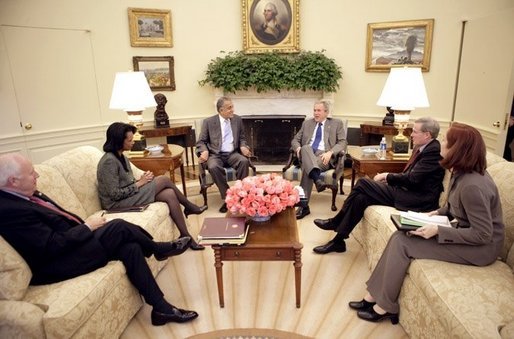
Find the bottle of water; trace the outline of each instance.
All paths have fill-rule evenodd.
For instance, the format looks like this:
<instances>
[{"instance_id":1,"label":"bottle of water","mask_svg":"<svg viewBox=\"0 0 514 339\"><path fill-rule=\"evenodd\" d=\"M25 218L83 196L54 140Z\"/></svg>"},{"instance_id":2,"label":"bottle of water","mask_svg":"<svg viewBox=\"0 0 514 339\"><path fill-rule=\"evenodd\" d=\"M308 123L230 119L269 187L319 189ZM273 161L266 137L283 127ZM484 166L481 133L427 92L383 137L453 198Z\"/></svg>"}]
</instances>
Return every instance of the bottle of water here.
<instances>
[{"instance_id":1,"label":"bottle of water","mask_svg":"<svg viewBox=\"0 0 514 339\"><path fill-rule=\"evenodd\" d=\"M384 138L383 136L380 143L380 147L379 156L381 160L385 160L386 158L386 151L387 145L385 136Z\"/></svg>"}]
</instances>

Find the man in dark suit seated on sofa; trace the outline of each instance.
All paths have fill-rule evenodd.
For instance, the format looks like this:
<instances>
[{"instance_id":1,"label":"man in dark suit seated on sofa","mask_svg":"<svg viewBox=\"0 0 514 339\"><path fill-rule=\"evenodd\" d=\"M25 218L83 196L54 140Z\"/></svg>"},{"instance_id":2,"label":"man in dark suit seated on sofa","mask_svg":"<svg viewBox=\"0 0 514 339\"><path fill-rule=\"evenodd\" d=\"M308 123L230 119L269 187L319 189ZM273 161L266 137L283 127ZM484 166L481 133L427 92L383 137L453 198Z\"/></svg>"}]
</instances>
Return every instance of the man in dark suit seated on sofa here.
<instances>
[{"instance_id":1,"label":"man in dark suit seated on sofa","mask_svg":"<svg viewBox=\"0 0 514 339\"><path fill-rule=\"evenodd\" d=\"M226 178L224 167L231 167L235 169L237 179L242 179L248 176L249 172L249 158L251 153L246 141L243 126L242 119L238 116L234 114L234 106L230 98L226 97L220 97L216 104L217 114L204 120L196 147L200 163L207 162L207 168L220 192L221 198L225 200L227 191L229 187ZM222 213L227 212L226 203L223 203L219 210Z\"/></svg>"},{"instance_id":2,"label":"man in dark suit seated on sofa","mask_svg":"<svg viewBox=\"0 0 514 339\"><path fill-rule=\"evenodd\" d=\"M330 111L328 102L324 101L319 101L314 104L313 117L304 121L301 128L294 137L291 144L298 157L301 161L302 176L300 185L304 190L307 200L310 199L313 183L315 184L318 192L320 192L324 184L320 178L320 173L334 167L333 159L332 155L336 155L346 147L346 136L343 123L340 119L334 119L328 117ZM298 207L296 214L296 218L301 219L310 213L309 205Z\"/></svg>"},{"instance_id":3,"label":"man in dark suit seated on sofa","mask_svg":"<svg viewBox=\"0 0 514 339\"><path fill-rule=\"evenodd\" d=\"M157 260L164 260L171 256L181 254L189 247L190 237L184 237L172 242L154 242L150 234L142 228L118 218L108 222L104 216L91 216L85 220L63 209L45 195L37 191L37 182L38 174L29 160L18 153L0 155L0 234L26 261L32 272L31 284L37 285L54 283L86 274L106 265L108 261L119 260L123 262L129 279L148 304L153 306L151 317L152 325L163 325L168 322L184 322L192 320L198 316L197 312L180 309L168 303L156 282L145 259L153 254Z\"/></svg>"},{"instance_id":4,"label":"man in dark suit seated on sofa","mask_svg":"<svg viewBox=\"0 0 514 339\"><path fill-rule=\"evenodd\" d=\"M314 248L314 252L321 254L333 252L346 252L346 246L344 241L350 234L363 216L366 208L371 205L379 205L392 206L400 210L411 210L419 212L425 212L437 209L440 194L443 190L442 182L445 171L438 162L442 159L440 153L440 142L436 140L440 128L438 122L431 118L420 118L415 121L411 136L414 147L411 157L402 173L379 173L373 179L363 178L359 180L345 201L342 208L334 218L324 220L315 218L314 222L320 229L337 231L336 236L326 244Z\"/></svg>"}]
</instances>

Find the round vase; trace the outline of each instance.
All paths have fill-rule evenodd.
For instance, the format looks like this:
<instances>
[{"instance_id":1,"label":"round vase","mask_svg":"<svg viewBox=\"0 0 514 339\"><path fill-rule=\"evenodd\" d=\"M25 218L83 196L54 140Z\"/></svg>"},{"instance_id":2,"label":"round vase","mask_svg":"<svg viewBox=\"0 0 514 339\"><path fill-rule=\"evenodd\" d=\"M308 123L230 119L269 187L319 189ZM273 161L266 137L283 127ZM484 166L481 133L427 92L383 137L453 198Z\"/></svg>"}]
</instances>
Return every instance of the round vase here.
<instances>
[{"instance_id":1,"label":"round vase","mask_svg":"<svg viewBox=\"0 0 514 339\"><path fill-rule=\"evenodd\" d=\"M270 215L266 216L261 216L257 214L255 216L251 216L250 219L255 222L260 223L264 222L269 221L271 217Z\"/></svg>"}]
</instances>

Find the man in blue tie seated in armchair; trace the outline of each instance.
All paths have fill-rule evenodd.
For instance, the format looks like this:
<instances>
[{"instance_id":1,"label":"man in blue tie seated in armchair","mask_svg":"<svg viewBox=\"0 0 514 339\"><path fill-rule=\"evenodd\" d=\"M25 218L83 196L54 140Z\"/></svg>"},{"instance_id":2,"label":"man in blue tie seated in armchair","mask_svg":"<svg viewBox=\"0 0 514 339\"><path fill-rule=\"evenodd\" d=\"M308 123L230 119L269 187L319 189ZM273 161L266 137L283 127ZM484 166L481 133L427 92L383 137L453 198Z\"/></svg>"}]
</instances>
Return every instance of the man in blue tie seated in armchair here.
<instances>
[{"instance_id":1,"label":"man in blue tie seated in armchair","mask_svg":"<svg viewBox=\"0 0 514 339\"><path fill-rule=\"evenodd\" d=\"M251 153L246 141L243 126L242 119L238 116L234 114L234 106L230 98L224 97L220 97L216 103L216 107L218 114L205 119L203 122L202 127L196 147L200 163L207 162L207 168L220 192L221 198L225 201L226 192L229 187L226 178L224 167L231 167L235 169L237 179L242 179L248 176L249 172L249 158ZM227 212L226 203L223 203L219 210L222 213Z\"/></svg>"},{"instance_id":2,"label":"man in blue tie seated in armchair","mask_svg":"<svg viewBox=\"0 0 514 339\"><path fill-rule=\"evenodd\" d=\"M320 177L321 173L335 166L336 159L331 156L336 155L346 147L347 142L343 122L339 119L328 118L330 110L329 103L325 101L319 101L314 104L313 117L304 121L301 128L292 141L292 148L296 153L301 162L302 176L300 185L304 190L308 202L310 198L313 182L319 193L323 188L324 184ZM301 219L310 213L309 205L298 207L296 214L296 218Z\"/></svg>"}]
</instances>

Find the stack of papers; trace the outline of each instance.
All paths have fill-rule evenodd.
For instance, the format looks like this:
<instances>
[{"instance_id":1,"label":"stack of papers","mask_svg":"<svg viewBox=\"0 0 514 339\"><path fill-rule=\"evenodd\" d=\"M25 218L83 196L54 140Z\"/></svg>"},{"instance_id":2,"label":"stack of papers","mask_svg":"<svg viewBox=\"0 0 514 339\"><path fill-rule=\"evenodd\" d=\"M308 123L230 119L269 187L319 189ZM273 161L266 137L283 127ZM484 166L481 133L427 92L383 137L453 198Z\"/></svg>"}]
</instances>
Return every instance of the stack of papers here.
<instances>
[{"instance_id":1,"label":"stack of papers","mask_svg":"<svg viewBox=\"0 0 514 339\"><path fill-rule=\"evenodd\" d=\"M203 245L222 244L231 244L240 245L245 243L247 236L249 227L247 226L245 217L213 217L209 218L205 218L201 229L198 235L198 242Z\"/></svg>"},{"instance_id":2,"label":"stack of papers","mask_svg":"<svg viewBox=\"0 0 514 339\"><path fill-rule=\"evenodd\" d=\"M416 226L420 227L426 224L434 224L440 226L451 227L450 221L447 216L435 215L430 216L425 213L421 213L410 211L406 212L400 212L400 219L401 223L405 225Z\"/></svg>"}]
</instances>

